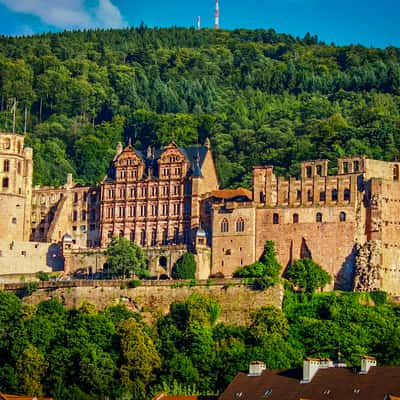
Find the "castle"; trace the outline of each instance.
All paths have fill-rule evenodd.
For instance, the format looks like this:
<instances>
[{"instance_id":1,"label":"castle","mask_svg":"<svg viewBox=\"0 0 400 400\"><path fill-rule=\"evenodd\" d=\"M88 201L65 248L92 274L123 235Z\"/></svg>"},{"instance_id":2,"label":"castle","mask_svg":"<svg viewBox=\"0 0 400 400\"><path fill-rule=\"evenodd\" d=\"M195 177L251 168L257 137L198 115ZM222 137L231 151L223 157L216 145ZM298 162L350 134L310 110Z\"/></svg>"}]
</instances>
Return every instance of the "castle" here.
<instances>
[{"instance_id":1,"label":"castle","mask_svg":"<svg viewBox=\"0 0 400 400\"><path fill-rule=\"evenodd\" d=\"M275 176L272 166L253 167L253 191L240 188L220 190L209 139L204 145L180 147L172 143L162 149L149 148L143 153L129 144L125 147L119 145L105 177L100 184L87 186L74 183L71 175L62 187L32 187L32 150L24 147L24 135L0 133L0 274L35 272L43 269L43 262L49 270L63 269L70 274L87 267L82 258L96 256L95 271L101 270L103 261L97 250L105 248L113 236L123 236L145 248L151 274L170 276L174 263L188 249L196 253L198 264L197 278L204 279L210 276L231 276L238 267L252 263L260 257L266 240L274 240L278 259L285 268L293 261L302 257L311 257L325 268L333 278L333 288L352 290L384 290L392 294L400 294L400 185L399 176L400 162L384 162L361 157L341 158L337 160L337 175L328 175L328 159L302 162L300 179ZM94 272L93 265L87 272Z\"/></svg>"}]
</instances>

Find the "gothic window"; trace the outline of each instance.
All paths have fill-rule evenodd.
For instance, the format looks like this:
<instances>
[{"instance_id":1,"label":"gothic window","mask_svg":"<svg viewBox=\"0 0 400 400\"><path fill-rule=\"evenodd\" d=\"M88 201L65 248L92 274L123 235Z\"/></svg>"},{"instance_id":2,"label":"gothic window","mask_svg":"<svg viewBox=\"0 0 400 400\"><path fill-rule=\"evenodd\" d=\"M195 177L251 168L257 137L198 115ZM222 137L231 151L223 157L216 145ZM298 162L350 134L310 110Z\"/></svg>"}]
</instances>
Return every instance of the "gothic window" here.
<instances>
[{"instance_id":1,"label":"gothic window","mask_svg":"<svg viewBox=\"0 0 400 400\"><path fill-rule=\"evenodd\" d=\"M273 215L273 224L279 224L279 218L280 220L279 215L280 214L275 213Z\"/></svg>"},{"instance_id":2,"label":"gothic window","mask_svg":"<svg viewBox=\"0 0 400 400\"><path fill-rule=\"evenodd\" d=\"M144 230L142 230L140 236L140 244L143 248L146 244L146 231Z\"/></svg>"},{"instance_id":3,"label":"gothic window","mask_svg":"<svg viewBox=\"0 0 400 400\"><path fill-rule=\"evenodd\" d=\"M2 187L4 188L8 188L9 186L9 179L10 178L6 177L4 179L3 177L2 183Z\"/></svg>"},{"instance_id":4,"label":"gothic window","mask_svg":"<svg viewBox=\"0 0 400 400\"><path fill-rule=\"evenodd\" d=\"M224 233L228 232L229 230L229 224L227 219L225 218L224 218L221 223L221 232Z\"/></svg>"},{"instance_id":5,"label":"gothic window","mask_svg":"<svg viewBox=\"0 0 400 400\"><path fill-rule=\"evenodd\" d=\"M337 189L333 189L331 193L331 200L333 201L337 201L338 199L338 193Z\"/></svg>"},{"instance_id":6,"label":"gothic window","mask_svg":"<svg viewBox=\"0 0 400 400\"><path fill-rule=\"evenodd\" d=\"M322 213L317 213L316 216L316 222L322 222L323 217L322 219Z\"/></svg>"},{"instance_id":7,"label":"gothic window","mask_svg":"<svg viewBox=\"0 0 400 400\"><path fill-rule=\"evenodd\" d=\"M395 165L393 169L393 178L395 181L399 181L399 166L397 165Z\"/></svg>"},{"instance_id":8,"label":"gothic window","mask_svg":"<svg viewBox=\"0 0 400 400\"><path fill-rule=\"evenodd\" d=\"M322 167L321 165L317 165L316 168L316 174L321 177L322 175Z\"/></svg>"},{"instance_id":9,"label":"gothic window","mask_svg":"<svg viewBox=\"0 0 400 400\"><path fill-rule=\"evenodd\" d=\"M350 199L350 191L347 187L345 190L344 188L344 199L345 201L349 201Z\"/></svg>"},{"instance_id":10,"label":"gothic window","mask_svg":"<svg viewBox=\"0 0 400 400\"><path fill-rule=\"evenodd\" d=\"M293 224L298 224L299 222L299 216L296 212L296 214L293 214Z\"/></svg>"},{"instance_id":11,"label":"gothic window","mask_svg":"<svg viewBox=\"0 0 400 400\"><path fill-rule=\"evenodd\" d=\"M307 166L306 169L306 174L307 178L311 178L312 176L312 170L311 166Z\"/></svg>"},{"instance_id":12,"label":"gothic window","mask_svg":"<svg viewBox=\"0 0 400 400\"><path fill-rule=\"evenodd\" d=\"M326 200L326 193L325 191L321 191L320 194L320 201L323 202Z\"/></svg>"},{"instance_id":13,"label":"gothic window","mask_svg":"<svg viewBox=\"0 0 400 400\"><path fill-rule=\"evenodd\" d=\"M167 245L168 241L168 230L166 229L164 229L162 233L162 243L163 245Z\"/></svg>"},{"instance_id":14,"label":"gothic window","mask_svg":"<svg viewBox=\"0 0 400 400\"><path fill-rule=\"evenodd\" d=\"M340 212L339 218L341 222L345 222L346 220L346 213L344 212Z\"/></svg>"},{"instance_id":15,"label":"gothic window","mask_svg":"<svg viewBox=\"0 0 400 400\"><path fill-rule=\"evenodd\" d=\"M4 172L9 172L10 162L9 160L4 160L4 164L3 169Z\"/></svg>"},{"instance_id":16,"label":"gothic window","mask_svg":"<svg viewBox=\"0 0 400 400\"><path fill-rule=\"evenodd\" d=\"M155 246L157 241L157 232L154 228L152 231L151 238L151 246Z\"/></svg>"},{"instance_id":17,"label":"gothic window","mask_svg":"<svg viewBox=\"0 0 400 400\"><path fill-rule=\"evenodd\" d=\"M239 218L236 223L236 231L239 232L244 232L244 225L245 227L244 220L241 218Z\"/></svg>"}]
</instances>

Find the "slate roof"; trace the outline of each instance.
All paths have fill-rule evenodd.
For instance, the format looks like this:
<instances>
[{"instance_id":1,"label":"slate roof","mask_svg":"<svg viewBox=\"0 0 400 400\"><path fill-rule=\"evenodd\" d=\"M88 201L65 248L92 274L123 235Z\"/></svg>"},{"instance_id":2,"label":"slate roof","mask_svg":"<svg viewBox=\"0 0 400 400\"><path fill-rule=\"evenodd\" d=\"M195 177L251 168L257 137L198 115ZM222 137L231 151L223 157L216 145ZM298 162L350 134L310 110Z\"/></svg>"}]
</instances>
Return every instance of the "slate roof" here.
<instances>
[{"instance_id":1,"label":"slate roof","mask_svg":"<svg viewBox=\"0 0 400 400\"><path fill-rule=\"evenodd\" d=\"M219 398L219 400L298 400L302 399L313 400L383 400L389 396L400 396L400 367L371 367L368 374L360 374L349 368L334 368L320 369L309 383L301 384L302 369L279 371L266 370L259 376L249 376L244 373L239 373Z\"/></svg>"}]
</instances>

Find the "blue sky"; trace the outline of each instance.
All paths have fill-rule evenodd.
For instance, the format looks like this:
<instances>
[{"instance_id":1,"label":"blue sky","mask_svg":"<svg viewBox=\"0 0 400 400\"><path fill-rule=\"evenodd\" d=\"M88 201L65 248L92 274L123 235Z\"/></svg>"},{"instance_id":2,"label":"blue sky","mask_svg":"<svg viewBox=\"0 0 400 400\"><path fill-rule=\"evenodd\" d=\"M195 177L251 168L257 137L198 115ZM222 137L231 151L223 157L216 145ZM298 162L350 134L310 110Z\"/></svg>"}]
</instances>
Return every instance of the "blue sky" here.
<instances>
[{"instance_id":1,"label":"blue sky","mask_svg":"<svg viewBox=\"0 0 400 400\"><path fill-rule=\"evenodd\" d=\"M400 0L225 0L220 0L220 27L228 29L243 27L248 28L272 28L277 31L303 37L306 32L317 34L320 39L328 43L333 42L340 45L359 43L368 47L385 47L391 45L400 47ZM175 25L188 27L196 25L197 14L201 16L203 27L212 27L215 0L152 0L0 0L0 34L18 35L78 28L99 28L138 26L142 21L149 26L161 26L166 27Z\"/></svg>"}]
</instances>

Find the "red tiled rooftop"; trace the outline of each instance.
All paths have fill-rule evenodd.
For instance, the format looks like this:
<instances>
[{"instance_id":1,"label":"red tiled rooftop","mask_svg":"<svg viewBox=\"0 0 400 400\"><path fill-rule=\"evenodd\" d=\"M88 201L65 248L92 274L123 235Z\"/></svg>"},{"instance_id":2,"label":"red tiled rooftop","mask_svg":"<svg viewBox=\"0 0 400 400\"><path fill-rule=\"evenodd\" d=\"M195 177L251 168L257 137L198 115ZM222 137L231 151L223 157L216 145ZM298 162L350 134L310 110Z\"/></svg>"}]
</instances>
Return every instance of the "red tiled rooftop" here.
<instances>
[{"instance_id":1,"label":"red tiled rooftop","mask_svg":"<svg viewBox=\"0 0 400 400\"><path fill-rule=\"evenodd\" d=\"M218 198L225 199L229 199L237 197L247 197L251 202L252 198L252 192L244 188L238 188L236 189L224 189L212 191L212 196Z\"/></svg>"}]
</instances>

